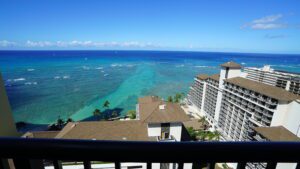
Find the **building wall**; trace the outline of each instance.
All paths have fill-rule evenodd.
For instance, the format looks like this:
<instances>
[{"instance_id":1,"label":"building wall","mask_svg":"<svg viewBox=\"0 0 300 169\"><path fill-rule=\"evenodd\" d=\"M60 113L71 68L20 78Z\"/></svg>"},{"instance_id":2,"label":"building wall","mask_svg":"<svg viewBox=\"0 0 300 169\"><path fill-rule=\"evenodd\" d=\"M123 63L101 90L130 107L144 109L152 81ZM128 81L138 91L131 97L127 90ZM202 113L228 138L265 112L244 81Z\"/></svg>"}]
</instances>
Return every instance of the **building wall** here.
<instances>
[{"instance_id":1,"label":"building wall","mask_svg":"<svg viewBox=\"0 0 300 169\"><path fill-rule=\"evenodd\" d=\"M182 129L182 124L180 123L170 123L170 135L175 137L174 138L178 141L182 140L181 139ZM154 137L161 136L161 124L157 123L151 123L153 124L148 124L148 136L150 137Z\"/></svg>"},{"instance_id":2,"label":"building wall","mask_svg":"<svg viewBox=\"0 0 300 169\"><path fill-rule=\"evenodd\" d=\"M155 124L148 124L148 136L150 137L157 136L161 136L161 124L157 123L153 123Z\"/></svg>"},{"instance_id":3,"label":"building wall","mask_svg":"<svg viewBox=\"0 0 300 169\"><path fill-rule=\"evenodd\" d=\"M11 109L9 103L4 84L1 74L0 72L0 136L16 136L18 135L17 132Z\"/></svg>"},{"instance_id":4,"label":"building wall","mask_svg":"<svg viewBox=\"0 0 300 169\"><path fill-rule=\"evenodd\" d=\"M284 124L283 126L285 127L296 135L300 137L300 105L299 101L294 101L289 104L288 110L286 114L286 118L284 120Z\"/></svg>"},{"instance_id":5,"label":"building wall","mask_svg":"<svg viewBox=\"0 0 300 169\"><path fill-rule=\"evenodd\" d=\"M170 135L174 136L177 141L181 141L182 128L182 124L180 123L171 123L170 126Z\"/></svg>"}]
</instances>

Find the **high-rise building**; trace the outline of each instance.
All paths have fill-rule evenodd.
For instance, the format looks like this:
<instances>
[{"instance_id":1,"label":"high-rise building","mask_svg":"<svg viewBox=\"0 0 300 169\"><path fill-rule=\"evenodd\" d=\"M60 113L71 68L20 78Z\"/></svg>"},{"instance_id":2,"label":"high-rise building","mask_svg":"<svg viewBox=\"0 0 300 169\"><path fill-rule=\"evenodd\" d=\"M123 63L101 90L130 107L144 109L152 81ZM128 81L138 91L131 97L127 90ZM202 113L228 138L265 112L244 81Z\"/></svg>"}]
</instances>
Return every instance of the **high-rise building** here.
<instances>
[{"instance_id":1,"label":"high-rise building","mask_svg":"<svg viewBox=\"0 0 300 169\"><path fill-rule=\"evenodd\" d=\"M199 115L205 116L211 124L215 130L220 131L225 140L234 140L238 141L245 140L253 140L254 127L283 126L292 133L298 136L300 135L299 127L300 129L300 96L292 92L287 88L281 88L280 86L276 86L277 82L266 79L271 79L274 77L270 75L260 78L254 77L253 74L248 70L253 70L255 68L244 68L248 71L242 71L242 66L233 62L228 62L221 65L221 70L219 75L199 75L195 78L195 82L192 87L188 95L188 99L191 104L199 110ZM275 79L279 79L276 73ZM280 78L284 78L283 73ZM287 73L290 75L293 73Z\"/></svg>"},{"instance_id":2,"label":"high-rise building","mask_svg":"<svg viewBox=\"0 0 300 169\"><path fill-rule=\"evenodd\" d=\"M272 69L269 65L267 65L262 68L258 68L252 67L244 68L244 70L247 74L246 78L259 82L267 84L285 89L293 93L300 95L300 74L298 73L294 73Z\"/></svg>"}]
</instances>

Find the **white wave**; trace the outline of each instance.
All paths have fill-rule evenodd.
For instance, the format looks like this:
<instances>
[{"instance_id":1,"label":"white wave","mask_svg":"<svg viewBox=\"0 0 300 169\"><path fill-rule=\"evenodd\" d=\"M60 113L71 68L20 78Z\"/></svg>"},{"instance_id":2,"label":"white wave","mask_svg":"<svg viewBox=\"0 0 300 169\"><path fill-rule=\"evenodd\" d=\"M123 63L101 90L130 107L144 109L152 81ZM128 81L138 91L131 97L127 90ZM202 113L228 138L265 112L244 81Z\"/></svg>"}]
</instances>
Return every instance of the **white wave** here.
<instances>
[{"instance_id":1,"label":"white wave","mask_svg":"<svg viewBox=\"0 0 300 169\"><path fill-rule=\"evenodd\" d=\"M55 76L54 79L60 79L62 77L58 76Z\"/></svg>"},{"instance_id":2,"label":"white wave","mask_svg":"<svg viewBox=\"0 0 300 169\"><path fill-rule=\"evenodd\" d=\"M27 80L24 78L16 78L18 79L13 79L14 82L23 81Z\"/></svg>"},{"instance_id":3,"label":"white wave","mask_svg":"<svg viewBox=\"0 0 300 169\"><path fill-rule=\"evenodd\" d=\"M110 74L104 74L104 76L108 76Z\"/></svg>"},{"instance_id":4,"label":"white wave","mask_svg":"<svg viewBox=\"0 0 300 169\"><path fill-rule=\"evenodd\" d=\"M104 73L106 71L103 70L100 72Z\"/></svg>"},{"instance_id":5,"label":"white wave","mask_svg":"<svg viewBox=\"0 0 300 169\"><path fill-rule=\"evenodd\" d=\"M174 67L184 67L186 65L182 64L181 65L177 65Z\"/></svg>"},{"instance_id":6,"label":"white wave","mask_svg":"<svg viewBox=\"0 0 300 169\"><path fill-rule=\"evenodd\" d=\"M23 84L27 85L37 85L39 83L35 82L27 82Z\"/></svg>"},{"instance_id":7,"label":"white wave","mask_svg":"<svg viewBox=\"0 0 300 169\"><path fill-rule=\"evenodd\" d=\"M30 72L32 71L35 71L35 69L30 68L26 70Z\"/></svg>"},{"instance_id":8,"label":"white wave","mask_svg":"<svg viewBox=\"0 0 300 169\"><path fill-rule=\"evenodd\" d=\"M71 77L67 75L66 75L62 77L64 78L62 79L69 79Z\"/></svg>"},{"instance_id":9,"label":"white wave","mask_svg":"<svg viewBox=\"0 0 300 169\"><path fill-rule=\"evenodd\" d=\"M81 67L85 70L89 70L91 68L87 66L83 66Z\"/></svg>"},{"instance_id":10,"label":"white wave","mask_svg":"<svg viewBox=\"0 0 300 169\"><path fill-rule=\"evenodd\" d=\"M210 66L198 65L200 66L195 66L193 67L200 68L216 68L214 66Z\"/></svg>"},{"instance_id":11,"label":"white wave","mask_svg":"<svg viewBox=\"0 0 300 169\"><path fill-rule=\"evenodd\" d=\"M98 67L94 69L100 70L104 69L102 68L104 67Z\"/></svg>"},{"instance_id":12,"label":"white wave","mask_svg":"<svg viewBox=\"0 0 300 169\"><path fill-rule=\"evenodd\" d=\"M240 64L244 65L247 63L243 62Z\"/></svg>"},{"instance_id":13,"label":"white wave","mask_svg":"<svg viewBox=\"0 0 300 169\"><path fill-rule=\"evenodd\" d=\"M120 64L111 64L111 67L122 67L124 65Z\"/></svg>"}]
</instances>

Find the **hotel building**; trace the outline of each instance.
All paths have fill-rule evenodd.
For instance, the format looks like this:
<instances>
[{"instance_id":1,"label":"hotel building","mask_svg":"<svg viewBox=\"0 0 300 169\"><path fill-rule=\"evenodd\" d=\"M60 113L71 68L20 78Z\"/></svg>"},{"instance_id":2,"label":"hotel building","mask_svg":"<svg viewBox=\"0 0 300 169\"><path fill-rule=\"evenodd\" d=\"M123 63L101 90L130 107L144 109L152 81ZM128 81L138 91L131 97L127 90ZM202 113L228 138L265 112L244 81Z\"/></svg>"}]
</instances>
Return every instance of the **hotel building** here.
<instances>
[{"instance_id":1,"label":"hotel building","mask_svg":"<svg viewBox=\"0 0 300 169\"><path fill-rule=\"evenodd\" d=\"M292 92L292 93L300 95L300 74L296 73L292 73L284 71L276 70L272 69L269 65L267 65L262 68L249 67L245 68L244 67L244 72L247 73L247 77L248 79L267 84L285 89L288 91Z\"/></svg>"},{"instance_id":2,"label":"hotel building","mask_svg":"<svg viewBox=\"0 0 300 169\"><path fill-rule=\"evenodd\" d=\"M242 66L233 62L228 62L221 65L221 70L219 75L213 75L211 76L202 74L197 76L193 85L192 85L188 94L188 101L199 110L198 112L200 116L205 116L211 124L213 128L221 132L224 140L241 141L246 141L255 140L253 137L255 133L254 128L261 127L266 127L281 126L295 135L300 136L300 96L294 93L295 89L291 90L291 86L295 86L293 81L291 79L296 79L296 75L289 73L285 73L290 75L286 78L283 73L279 73L278 71L270 71L273 69L267 69L246 68L242 72ZM288 79L290 80L286 82L287 86L278 86L280 79ZM272 76L273 73L275 77Z\"/></svg>"}]
</instances>

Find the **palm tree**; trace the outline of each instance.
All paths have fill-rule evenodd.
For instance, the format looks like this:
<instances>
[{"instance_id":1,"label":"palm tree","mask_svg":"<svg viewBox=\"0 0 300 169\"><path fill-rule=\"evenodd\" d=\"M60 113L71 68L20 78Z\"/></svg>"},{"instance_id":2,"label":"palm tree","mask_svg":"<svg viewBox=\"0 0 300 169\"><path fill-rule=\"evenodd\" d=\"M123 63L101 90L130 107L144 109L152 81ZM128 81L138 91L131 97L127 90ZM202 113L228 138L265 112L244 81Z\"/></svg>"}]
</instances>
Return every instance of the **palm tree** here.
<instances>
[{"instance_id":1,"label":"palm tree","mask_svg":"<svg viewBox=\"0 0 300 169\"><path fill-rule=\"evenodd\" d=\"M169 101L167 102L173 102L173 100L172 96L169 96L167 100Z\"/></svg>"},{"instance_id":2,"label":"palm tree","mask_svg":"<svg viewBox=\"0 0 300 169\"><path fill-rule=\"evenodd\" d=\"M69 117L66 122L67 123L75 121L73 119Z\"/></svg>"},{"instance_id":3,"label":"palm tree","mask_svg":"<svg viewBox=\"0 0 300 169\"><path fill-rule=\"evenodd\" d=\"M57 123L56 123L59 129L62 129L63 125L64 127L65 121L59 116L57 120Z\"/></svg>"},{"instance_id":4,"label":"palm tree","mask_svg":"<svg viewBox=\"0 0 300 169\"><path fill-rule=\"evenodd\" d=\"M175 102L178 103L179 103L182 97L182 94L180 93L176 93L175 97L174 98Z\"/></svg>"},{"instance_id":5,"label":"palm tree","mask_svg":"<svg viewBox=\"0 0 300 169\"><path fill-rule=\"evenodd\" d=\"M136 119L136 111L134 110L130 110L127 112L127 116L131 119Z\"/></svg>"},{"instance_id":6,"label":"palm tree","mask_svg":"<svg viewBox=\"0 0 300 169\"><path fill-rule=\"evenodd\" d=\"M98 109L95 109L93 113L94 117L98 120L99 120L102 112Z\"/></svg>"},{"instance_id":7,"label":"palm tree","mask_svg":"<svg viewBox=\"0 0 300 169\"><path fill-rule=\"evenodd\" d=\"M109 108L110 102L107 100L106 100L103 105L104 108Z\"/></svg>"}]
</instances>

